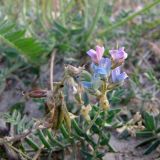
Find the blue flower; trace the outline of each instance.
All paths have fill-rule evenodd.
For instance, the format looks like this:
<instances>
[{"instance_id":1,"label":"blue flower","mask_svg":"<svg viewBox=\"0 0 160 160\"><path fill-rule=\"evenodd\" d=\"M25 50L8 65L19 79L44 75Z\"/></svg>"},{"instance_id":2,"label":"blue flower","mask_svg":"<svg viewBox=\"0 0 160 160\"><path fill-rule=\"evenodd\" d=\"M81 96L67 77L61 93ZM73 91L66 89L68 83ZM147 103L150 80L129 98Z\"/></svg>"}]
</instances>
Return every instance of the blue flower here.
<instances>
[{"instance_id":1,"label":"blue flower","mask_svg":"<svg viewBox=\"0 0 160 160\"><path fill-rule=\"evenodd\" d=\"M111 60L108 58L102 58L99 64L100 65L97 65L93 63L92 62L91 67L93 70L94 74L107 75L105 76L109 75L109 74L111 67Z\"/></svg>"},{"instance_id":2,"label":"blue flower","mask_svg":"<svg viewBox=\"0 0 160 160\"><path fill-rule=\"evenodd\" d=\"M112 82L115 83L120 83L124 81L128 76L125 72L121 73L120 67L118 67L112 70Z\"/></svg>"},{"instance_id":3,"label":"blue flower","mask_svg":"<svg viewBox=\"0 0 160 160\"><path fill-rule=\"evenodd\" d=\"M91 65L92 71L93 69L93 74L90 81L82 81L82 83L83 87L89 89L93 88L94 89L98 89L100 87L101 83L101 76L108 76L111 68L111 60L108 58L103 58L99 61L101 62L97 65L93 63Z\"/></svg>"}]
</instances>

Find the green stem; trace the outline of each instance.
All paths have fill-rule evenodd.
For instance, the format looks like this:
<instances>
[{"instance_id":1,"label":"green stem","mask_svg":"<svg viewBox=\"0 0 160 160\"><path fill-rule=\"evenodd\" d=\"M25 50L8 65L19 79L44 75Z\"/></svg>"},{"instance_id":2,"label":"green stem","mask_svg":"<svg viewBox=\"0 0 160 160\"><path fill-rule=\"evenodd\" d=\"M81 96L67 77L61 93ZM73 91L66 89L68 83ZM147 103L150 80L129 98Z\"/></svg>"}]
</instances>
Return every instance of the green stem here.
<instances>
[{"instance_id":1,"label":"green stem","mask_svg":"<svg viewBox=\"0 0 160 160\"><path fill-rule=\"evenodd\" d=\"M160 0L155 0L155 1L147 5L142 9L125 18L123 19L119 22L115 24L114 24L110 27L106 29L100 31L99 34L102 35L111 31L114 29L115 29L123 25L127 22L131 20L135 17L143 13L144 12L148 11L148 10L156 5L160 2Z\"/></svg>"},{"instance_id":2,"label":"green stem","mask_svg":"<svg viewBox=\"0 0 160 160\"><path fill-rule=\"evenodd\" d=\"M100 111L100 107L98 111L96 114L93 119L90 123L86 130L86 132L91 129L92 125L93 126L99 115L101 110Z\"/></svg>"},{"instance_id":3,"label":"green stem","mask_svg":"<svg viewBox=\"0 0 160 160\"><path fill-rule=\"evenodd\" d=\"M95 159L97 158L97 151L98 151L100 145L100 142L102 137L102 132L99 134L98 141L94 150L93 157ZM105 125L105 121L104 120L102 124L101 127L98 128L101 130L104 128ZM105 119L106 116L106 114L104 116L103 118ZM106 112L105 112L106 113Z\"/></svg>"}]
</instances>

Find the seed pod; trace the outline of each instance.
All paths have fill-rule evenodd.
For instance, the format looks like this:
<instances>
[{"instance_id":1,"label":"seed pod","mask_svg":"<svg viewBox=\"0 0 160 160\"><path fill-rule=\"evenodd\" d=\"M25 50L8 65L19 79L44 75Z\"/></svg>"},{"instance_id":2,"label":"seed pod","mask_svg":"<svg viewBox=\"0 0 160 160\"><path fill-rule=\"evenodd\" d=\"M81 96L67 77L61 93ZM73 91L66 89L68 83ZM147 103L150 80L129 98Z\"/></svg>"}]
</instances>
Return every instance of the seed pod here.
<instances>
[{"instance_id":1,"label":"seed pod","mask_svg":"<svg viewBox=\"0 0 160 160\"><path fill-rule=\"evenodd\" d=\"M57 95L56 93L55 96L51 96L54 94L50 94L48 95L47 106L49 107L50 113L49 118L47 120L48 124L49 122L49 127L50 127L56 130L60 127L64 119L64 109L63 111L64 103L64 97L62 93L62 91L58 91Z\"/></svg>"},{"instance_id":2,"label":"seed pod","mask_svg":"<svg viewBox=\"0 0 160 160\"><path fill-rule=\"evenodd\" d=\"M30 95L35 96L35 98L37 98L46 97L47 93L47 91L45 90L38 89L40 90L35 90L31 92L30 91Z\"/></svg>"},{"instance_id":3,"label":"seed pod","mask_svg":"<svg viewBox=\"0 0 160 160\"><path fill-rule=\"evenodd\" d=\"M57 120L59 120L57 122L56 129L59 129L64 119L65 115L63 109L63 105L61 105L60 107L59 105L58 114Z\"/></svg>"},{"instance_id":4,"label":"seed pod","mask_svg":"<svg viewBox=\"0 0 160 160\"><path fill-rule=\"evenodd\" d=\"M66 121L64 121L69 132L70 134L71 130L71 119L68 111L66 105L63 105L64 116L64 120Z\"/></svg>"},{"instance_id":5,"label":"seed pod","mask_svg":"<svg viewBox=\"0 0 160 160\"><path fill-rule=\"evenodd\" d=\"M56 129L56 128L58 121L58 111L56 107L54 108L50 111L49 118L46 119L48 127L51 128Z\"/></svg>"},{"instance_id":6,"label":"seed pod","mask_svg":"<svg viewBox=\"0 0 160 160\"><path fill-rule=\"evenodd\" d=\"M47 96L47 90L37 89L35 90L33 90L29 92L23 94L27 97L36 98L42 98Z\"/></svg>"},{"instance_id":7,"label":"seed pod","mask_svg":"<svg viewBox=\"0 0 160 160\"><path fill-rule=\"evenodd\" d=\"M48 92L47 96L47 100L46 104L48 108L48 110L53 112L55 112L51 110L54 108L55 108L55 102L54 98L55 100L53 93L54 92Z\"/></svg>"}]
</instances>

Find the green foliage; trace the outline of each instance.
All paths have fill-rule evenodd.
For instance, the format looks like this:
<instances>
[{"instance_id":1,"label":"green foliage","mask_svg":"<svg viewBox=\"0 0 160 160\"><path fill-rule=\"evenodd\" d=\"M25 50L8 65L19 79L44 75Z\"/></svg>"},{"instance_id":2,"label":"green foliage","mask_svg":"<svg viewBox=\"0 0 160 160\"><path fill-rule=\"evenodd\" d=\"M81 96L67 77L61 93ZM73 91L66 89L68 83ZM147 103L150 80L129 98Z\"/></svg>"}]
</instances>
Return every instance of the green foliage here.
<instances>
[{"instance_id":1,"label":"green foliage","mask_svg":"<svg viewBox=\"0 0 160 160\"><path fill-rule=\"evenodd\" d=\"M42 60L43 54L45 51L45 50L42 44L35 39L31 37L26 37L25 34L26 31L21 29L16 29L16 25L14 24L12 24L6 21L2 21L0 24L0 38L4 43L8 45L14 49L20 54L24 56L30 61L34 63L36 63L38 61L40 62Z\"/></svg>"},{"instance_id":2,"label":"green foliage","mask_svg":"<svg viewBox=\"0 0 160 160\"><path fill-rule=\"evenodd\" d=\"M12 47L17 48L20 53L22 53L29 58L32 62L36 62L38 57L45 56L41 53L50 52L53 47L58 48L57 52L61 54L81 53L82 54L92 45L98 42L102 43L99 38L106 40L109 38L113 38L112 32L110 31L115 30L130 21L137 16L144 13L144 12L148 11L159 3L159 0L155 0L154 2L148 4L142 9L134 13L128 14L132 11L127 12L123 9L120 14L116 19L114 25L110 19L112 15L113 7L113 3L107 3L103 0L99 1L95 0L91 1L85 0L81 2L73 0L69 1L61 0L58 7L58 10L52 6L57 6L51 0L45 1L24 1L22 2L18 0L14 1L14 7L13 6L12 2L8 1L1 2L2 4L0 8L1 18L6 15L11 14L7 17L9 22L16 21L17 24L23 24L27 29L27 33L39 39L45 43L49 49L44 51L36 42L36 47L29 47L33 43L35 43L35 38L34 40L29 38L25 39L22 38L22 41L17 42L18 44L13 43L9 43ZM15 30L11 35L12 40L17 37L23 36L25 30ZM12 9L17 6L18 13ZM26 44L25 48L22 47L23 43L28 43L28 45ZM8 43L8 39L4 41ZM23 5L19 5L20 2ZM19 12L23 14L18 14ZM135 29L132 30L135 31ZM4 36L1 37L4 38Z\"/></svg>"},{"instance_id":3,"label":"green foliage","mask_svg":"<svg viewBox=\"0 0 160 160\"><path fill-rule=\"evenodd\" d=\"M111 102L111 104L115 105L121 103L123 104L127 104L131 99L134 95L134 94L132 90L128 90L125 88L120 87L115 90L110 92L109 93L109 99Z\"/></svg>"},{"instance_id":4,"label":"green foliage","mask_svg":"<svg viewBox=\"0 0 160 160\"><path fill-rule=\"evenodd\" d=\"M110 110L107 112L100 111L99 107L98 106L94 106L90 114L91 114L91 121L90 123L86 122L81 123L79 118L73 119L72 120L72 130L70 134L64 124L62 124L60 130L56 133L50 129L44 128L46 129L34 129L35 124L36 120L30 120L26 115L22 116L22 114L17 110L13 110L12 114L5 114L4 117L6 122L11 123L12 127L13 127L15 132L14 134L16 135L20 135L27 131L28 130L32 130L31 134L25 137L24 141L22 141L23 151L24 153L29 155L30 154L26 152L30 147L34 152L39 150L41 148L45 152L49 154L55 151L59 151L63 152L64 151L69 147L75 147L76 150L78 150L77 145L79 142L81 145L81 152L82 156L86 159L100 159L104 156L104 152L102 152L99 148L103 146L108 151L114 151L114 150L110 144L110 138L111 136L109 132L106 134L106 127L107 125L107 128L109 123L111 128L112 127L112 123L114 123L116 116L120 111L119 109L115 109ZM88 144L92 147L93 150L92 153L88 147ZM93 137L97 135L98 141L98 142L95 141ZM76 156L74 152L74 148L73 151L73 156ZM98 115L97 113L98 110Z\"/></svg>"},{"instance_id":5,"label":"green foliage","mask_svg":"<svg viewBox=\"0 0 160 160\"><path fill-rule=\"evenodd\" d=\"M155 151L157 147L158 147L160 143L160 139L159 135L160 131L159 125L160 123L159 119L159 115L157 116L155 116L147 112L145 112L144 115L144 119L145 129L142 131L137 132L136 135L137 137L146 138L145 140L139 143L136 147L137 149L137 147L141 147L147 145L147 147L145 151L144 150L144 154L148 154L152 152L153 151Z\"/></svg>"},{"instance_id":6,"label":"green foliage","mask_svg":"<svg viewBox=\"0 0 160 160\"><path fill-rule=\"evenodd\" d=\"M151 8L155 6L159 3L160 3L160 0L155 0L155 1L149 4L148 4L142 9L128 16L116 23L110 27L101 31L100 33L103 34L108 33L114 29L116 29L121 26L125 24L127 22L131 20L135 17L141 14L142 13L147 11Z\"/></svg>"},{"instance_id":7,"label":"green foliage","mask_svg":"<svg viewBox=\"0 0 160 160\"><path fill-rule=\"evenodd\" d=\"M78 13L72 13L72 10L68 10L64 13L61 14L59 21L54 21L53 28L51 29L49 37L52 38L50 39L55 38L56 44L55 43L55 48L57 48L59 53L66 54L75 54L79 53L82 54L88 49L88 45L91 45L90 39L94 39L95 35L94 33L96 29L101 16L102 16L102 13L104 2L103 0L102 1L98 1L96 2L97 8L95 12L96 13L91 13L91 7L89 6L87 1L84 1L81 5L86 8L85 9L84 11L81 7L77 9L82 13L76 14ZM76 8L74 7L79 7L79 3L70 3L71 7ZM93 21L90 20L89 13L91 14L95 14L95 17ZM62 8L64 12L66 8ZM63 16L67 17L65 20Z\"/></svg>"},{"instance_id":8,"label":"green foliage","mask_svg":"<svg viewBox=\"0 0 160 160\"><path fill-rule=\"evenodd\" d=\"M124 33L119 32L118 28L129 22L135 17L147 11L159 3L160 1L158 0L148 4L142 9L137 12L132 13L131 11L126 12L122 10L119 16L116 17L116 20L113 25L111 20L113 5L108 2L95 0L91 1L86 0L80 1L73 0L69 1L61 0L60 5L55 17L50 13L53 13L52 0L44 1L23 1L23 4L17 11L14 9L22 0L15 0L14 4L9 0L5 0L0 5L1 19L7 14L7 21L2 21L0 24L0 36L1 42L0 50L7 62L7 67L0 71L0 93L3 91L6 85L6 79L10 77L14 72L25 65L29 66L30 64L24 64L24 60L27 60L33 64L39 65L50 52L52 48L56 48L58 54L81 54L85 53L87 49L94 44L102 44L101 39L103 39L107 45L110 39L117 40L117 37L126 36L127 40L130 44L127 48L131 47L134 51L144 34L158 26L160 21L151 18L151 22L147 22L149 17L140 24L132 25L130 30L128 32ZM81 150L80 154L86 159L101 159L105 155L99 148L104 147L108 151L115 151L109 144L111 135L108 131L109 130L116 127L122 123L115 117L120 111L120 109L111 109L105 113L99 110L98 106L93 106L91 113L90 111L91 122L84 122L81 117L72 120L72 131L70 134L63 123L57 133L57 135L53 130L45 129L35 130L32 134L26 137L23 142L23 147L22 151L26 154L28 154L28 149L32 149L34 153L38 151L43 147L43 151L47 153L48 155L55 151L59 151L63 154L67 147L72 147L73 149L72 157L76 157L75 153L79 151L75 146L75 143L81 143ZM153 85L155 88L155 92L149 91L141 84L142 75L140 75L142 68L138 64L139 61L134 52L130 54L131 64L138 66L132 72L131 83L128 90L120 88L114 91L109 93L109 99L112 105L118 105L119 103L127 105L133 97L137 97L143 101L141 102L147 101L153 98L160 88L160 85L157 74L154 70L150 71L147 70L144 75ZM136 147L147 145L149 146L143 154L147 154L155 150L160 143L159 136L159 119L146 112L144 118L145 130L137 132L137 137L146 138L142 143ZM15 128L15 135L20 134L33 127L36 120L30 121L27 116L22 114L14 109L12 115L8 114L5 115L6 121L10 123ZM89 81L91 76L87 73L84 73L84 79ZM24 25L25 30L16 27L18 23ZM86 96L85 105L89 104L88 96ZM94 138L96 135L99 140L97 143ZM16 20L16 25L14 24L11 22ZM92 150L91 150L86 146L91 146ZM44 47L41 42L43 42L46 46ZM158 40L158 33L156 36Z\"/></svg>"}]
</instances>

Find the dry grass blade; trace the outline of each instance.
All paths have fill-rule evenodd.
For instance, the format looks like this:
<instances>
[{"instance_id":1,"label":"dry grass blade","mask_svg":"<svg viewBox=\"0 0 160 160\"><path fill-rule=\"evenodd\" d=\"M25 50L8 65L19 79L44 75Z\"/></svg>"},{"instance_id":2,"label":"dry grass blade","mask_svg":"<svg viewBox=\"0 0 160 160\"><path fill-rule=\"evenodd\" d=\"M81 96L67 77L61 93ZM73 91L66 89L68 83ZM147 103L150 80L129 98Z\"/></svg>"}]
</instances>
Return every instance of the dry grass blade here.
<instances>
[{"instance_id":1,"label":"dry grass blade","mask_svg":"<svg viewBox=\"0 0 160 160\"><path fill-rule=\"evenodd\" d=\"M51 91L53 91L53 76L54 66L54 62L55 58L56 50L53 50L51 57L50 70L50 83Z\"/></svg>"}]
</instances>

